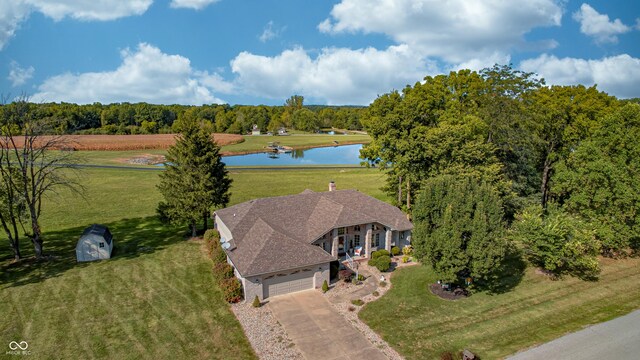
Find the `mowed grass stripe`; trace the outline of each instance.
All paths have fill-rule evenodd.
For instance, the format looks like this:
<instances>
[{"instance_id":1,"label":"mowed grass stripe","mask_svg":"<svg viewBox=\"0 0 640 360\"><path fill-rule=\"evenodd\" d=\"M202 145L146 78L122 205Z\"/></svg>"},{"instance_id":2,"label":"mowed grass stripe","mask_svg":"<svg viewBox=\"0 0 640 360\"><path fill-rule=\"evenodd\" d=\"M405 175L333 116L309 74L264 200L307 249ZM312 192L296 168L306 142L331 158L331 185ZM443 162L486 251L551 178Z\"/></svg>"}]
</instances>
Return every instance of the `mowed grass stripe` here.
<instances>
[{"instance_id":1,"label":"mowed grass stripe","mask_svg":"<svg viewBox=\"0 0 640 360\"><path fill-rule=\"evenodd\" d=\"M360 315L372 328L378 332L400 352L410 359L438 358L443 351L457 351L467 347L476 352L484 359L501 358L522 349L550 340L588 325L608 320L627 313L640 306L640 259L611 260L602 259L603 270L599 282L586 282L571 278L554 281L528 268L522 280L512 291L500 294L477 293L467 299L452 301L443 300L431 294L427 287L429 283L435 282L436 276L426 267L413 267L399 270L392 278L393 288L382 298L366 306Z\"/></svg>"}]
</instances>

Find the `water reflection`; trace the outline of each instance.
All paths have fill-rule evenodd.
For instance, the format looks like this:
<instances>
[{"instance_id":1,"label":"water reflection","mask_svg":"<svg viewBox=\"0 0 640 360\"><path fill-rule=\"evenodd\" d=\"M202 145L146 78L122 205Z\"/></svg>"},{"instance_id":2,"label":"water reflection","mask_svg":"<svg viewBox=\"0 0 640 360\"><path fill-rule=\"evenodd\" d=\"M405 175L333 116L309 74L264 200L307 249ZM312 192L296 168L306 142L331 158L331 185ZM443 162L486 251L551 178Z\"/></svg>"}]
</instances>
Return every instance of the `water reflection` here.
<instances>
[{"instance_id":1,"label":"water reflection","mask_svg":"<svg viewBox=\"0 0 640 360\"><path fill-rule=\"evenodd\" d=\"M359 157L362 146L360 143L355 145L350 145L309 149L305 150L294 150L289 153L262 153L241 155L229 156L224 156L222 160L229 166L256 166L273 165L273 166L286 165L359 165L361 160Z\"/></svg>"}]
</instances>

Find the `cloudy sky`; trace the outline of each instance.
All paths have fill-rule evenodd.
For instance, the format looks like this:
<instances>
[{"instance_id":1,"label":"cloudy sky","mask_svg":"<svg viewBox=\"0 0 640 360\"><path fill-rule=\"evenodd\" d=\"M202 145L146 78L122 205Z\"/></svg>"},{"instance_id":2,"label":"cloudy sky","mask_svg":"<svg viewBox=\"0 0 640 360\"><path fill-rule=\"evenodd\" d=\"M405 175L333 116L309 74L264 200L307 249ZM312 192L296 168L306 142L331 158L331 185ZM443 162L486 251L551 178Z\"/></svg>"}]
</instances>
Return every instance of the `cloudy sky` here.
<instances>
[{"instance_id":1,"label":"cloudy sky","mask_svg":"<svg viewBox=\"0 0 640 360\"><path fill-rule=\"evenodd\" d=\"M367 105L378 95L415 83L425 77L463 68L479 69L498 63L537 73L551 84L597 84L599 89L621 98L640 97L640 2L628 0L591 0L587 2L567 0L341 0L337 1L301 0L0 0L0 93L7 97L26 93L35 101L89 103L134 102L196 104L210 103L251 104L281 104L292 94L305 95L306 103Z\"/></svg>"}]
</instances>

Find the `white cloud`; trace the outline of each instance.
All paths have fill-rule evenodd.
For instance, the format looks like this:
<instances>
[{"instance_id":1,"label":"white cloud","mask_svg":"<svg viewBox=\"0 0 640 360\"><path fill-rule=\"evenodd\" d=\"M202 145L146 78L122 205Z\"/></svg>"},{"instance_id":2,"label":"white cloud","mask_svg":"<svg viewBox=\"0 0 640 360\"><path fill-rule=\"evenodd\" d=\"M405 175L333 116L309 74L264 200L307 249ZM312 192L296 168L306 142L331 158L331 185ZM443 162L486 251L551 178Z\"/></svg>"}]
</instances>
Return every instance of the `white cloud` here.
<instances>
[{"instance_id":1,"label":"white cloud","mask_svg":"<svg viewBox=\"0 0 640 360\"><path fill-rule=\"evenodd\" d=\"M26 82L32 78L35 70L31 65L27 68L22 68L16 61L12 61L10 65L10 69L9 74L7 78L11 81L13 87L24 85Z\"/></svg>"},{"instance_id":2,"label":"white cloud","mask_svg":"<svg viewBox=\"0 0 640 360\"><path fill-rule=\"evenodd\" d=\"M29 6L19 1L2 1L0 4L0 49L1 51L8 41L13 37L21 22L27 18L30 12Z\"/></svg>"},{"instance_id":3,"label":"white cloud","mask_svg":"<svg viewBox=\"0 0 640 360\"><path fill-rule=\"evenodd\" d=\"M22 1L47 16L57 21L61 20L66 16L81 20L93 20L106 21L134 15L142 15L149 7L154 0L131 0L125 1L103 0L18 0L16 1Z\"/></svg>"},{"instance_id":4,"label":"white cloud","mask_svg":"<svg viewBox=\"0 0 640 360\"><path fill-rule=\"evenodd\" d=\"M278 29L274 29L274 25L273 21L269 21L265 27L261 35L258 37L260 41L264 43L265 42L275 38L279 36L286 28L287 27L283 27Z\"/></svg>"},{"instance_id":5,"label":"white cloud","mask_svg":"<svg viewBox=\"0 0 640 360\"><path fill-rule=\"evenodd\" d=\"M187 8L196 10L200 10L206 7L211 4L220 1L218 0L172 0L169 7L176 8Z\"/></svg>"},{"instance_id":6,"label":"white cloud","mask_svg":"<svg viewBox=\"0 0 640 360\"><path fill-rule=\"evenodd\" d=\"M505 1L499 0L453 0L447 1L433 0L343 0L331 10L331 17L318 24L319 31L329 33L357 32L386 34L399 44L407 44L424 55L440 57L451 63L459 63L475 58L489 57L498 52L505 53L516 47L527 47L523 36L536 27L547 26L559 26L563 11L556 0Z\"/></svg>"},{"instance_id":7,"label":"white cloud","mask_svg":"<svg viewBox=\"0 0 640 360\"><path fill-rule=\"evenodd\" d=\"M103 21L112 20L124 17L143 14L149 7L154 0L130 0L126 1L110 0L0 0L0 51L9 40L13 37L21 22L27 19L30 13L37 11L57 21L59 21L66 17L70 17L75 19L88 21L95 20Z\"/></svg>"},{"instance_id":8,"label":"white cloud","mask_svg":"<svg viewBox=\"0 0 640 360\"><path fill-rule=\"evenodd\" d=\"M620 19L610 20L608 15L599 13L589 5L585 3L583 3L578 11L573 14L573 19L580 23L580 31L584 34L593 37L597 43L617 43L618 39L616 35L625 33L631 30L630 27L622 23Z\"/></svg>"},{"instance_id":9,"label":"white cloud","mask_svg":"<svg viewBox=\"0 0 640 360\"><path fill-rule=\"evenodd\" d=\"M294 94L300 94L315 101L323 101L329 104L368 104L380 94L385 93L393 89L400 89L421 79L426 75L437 73L436 66L427 62L406 45L392 46L385 50L370 48L355 50L340 48L323 48L314 59L302 48L287 50L274 57L261 56L243 52L231 61L232 72L237 75L235 83L245 91L258 96L276 99L283 99Z\"/></svg>"},{"instance_id":10,"label":"white cloud","mask_svg":"<svg viewBox=\"0 0 640 360\"><path fill-rule=\"evenodd\" d=\"M75 74L67 73L49 78L38 87L38 92L33 96L33 100L47 102L51 101L60 102L88 103L99 102L109 103L116 102L142 102L168 104L178 103L185 104L224 103L210 92L216 87L216 74L211 75L205 72L194 71L191 67L189 59L179 55L169 55L162 52L157 47L144 43L140 43L135 52L128 49L121 51L122 63L115 71Z\"/></svg>"},{"instance_id":11,"label":"white cloud","mask_svg":"<svg viewBox=\"0 0 640 360\"><path fill-rule=\"evenodd\" d=\"M598 60L591 60L572 58L559 58L544 54L536 58L523 61L520 65L521 69L528 72L535 72L544 77L548 84L561 85L574 85L581 84L589 86L597 83L598 89L621 98L640 97L640 91L637 86L640 81L640 59L625 54L603 58Z\"/></svg>"}]
</instances>

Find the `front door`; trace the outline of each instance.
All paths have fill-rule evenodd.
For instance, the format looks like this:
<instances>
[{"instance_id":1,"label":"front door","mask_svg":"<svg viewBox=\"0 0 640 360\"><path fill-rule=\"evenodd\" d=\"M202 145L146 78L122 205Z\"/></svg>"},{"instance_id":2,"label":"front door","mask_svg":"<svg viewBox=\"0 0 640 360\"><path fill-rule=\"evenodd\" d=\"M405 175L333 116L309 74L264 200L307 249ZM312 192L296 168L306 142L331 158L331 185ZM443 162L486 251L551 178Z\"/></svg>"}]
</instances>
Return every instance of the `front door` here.
<instances>
[{"instance_id":1,"label":"front door","mask_svg":"<svg viewBox=\"0 0 640 360\"><path fill-rule=\"evenodd\" d=\"M345 252L345 241L343 236L340 236L338 239L338 253L340 254Z\"/></svg>"}]
</instances>

